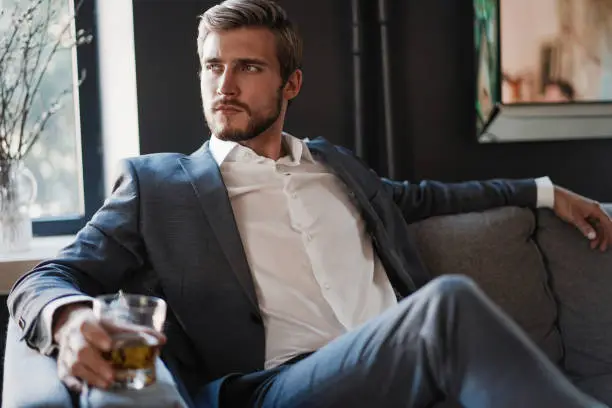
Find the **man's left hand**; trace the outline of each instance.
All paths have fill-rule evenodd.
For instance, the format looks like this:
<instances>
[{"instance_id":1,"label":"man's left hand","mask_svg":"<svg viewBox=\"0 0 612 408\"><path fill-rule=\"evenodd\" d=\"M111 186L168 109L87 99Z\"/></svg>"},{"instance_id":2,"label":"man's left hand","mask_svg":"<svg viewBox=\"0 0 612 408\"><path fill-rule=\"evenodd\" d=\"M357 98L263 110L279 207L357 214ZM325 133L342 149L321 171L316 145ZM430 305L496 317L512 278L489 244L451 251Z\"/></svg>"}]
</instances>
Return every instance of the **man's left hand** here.
<instances>
[{"instance_id":1,"label":"man's left hand","mask_svg":"<svg viewBox=\"0 0 612 408\"><path fill-rule=\"evenodd\" d=\"M592 249L598 248L604 252L612 242L612 220L598 202L579 195L563 188L556 186L554 188L554 211L558 217L575 226L580 230L585 237L590 240Z\"/></svg>"}]
</instances>

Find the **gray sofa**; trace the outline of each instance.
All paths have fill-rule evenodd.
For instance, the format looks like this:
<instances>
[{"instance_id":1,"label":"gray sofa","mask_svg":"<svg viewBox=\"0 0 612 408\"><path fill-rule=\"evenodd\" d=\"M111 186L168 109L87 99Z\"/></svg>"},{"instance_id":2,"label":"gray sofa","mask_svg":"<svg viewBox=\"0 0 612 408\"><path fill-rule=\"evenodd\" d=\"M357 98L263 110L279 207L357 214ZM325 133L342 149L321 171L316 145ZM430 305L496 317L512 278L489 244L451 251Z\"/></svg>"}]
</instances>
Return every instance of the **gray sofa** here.
<instances>
[{"instance_id":1,"label":"gray sofa","mask_svg":"<svg viewBox=\"0 0 612 408\"><path fill-rule=\"evenodd\" d=\"M434 275L455 273L468 275L531 336L549 358L557 364L583 391L612 406L612 251L601 253L590 249L587 242L575 228L562 222L548 210L538 211L509 207L490 211L433 218L411 226L424 261ZM54 393L57 397L56 401L45 400L52 394L51 390L63 390L55 375L53 360L40 356L18 341L16 328L11 324L8 331L4 370L3 407L8 408L16 407L13 397L27 394L30 401L39 401L40 406L71 406L69 395L64 391ZM28 378L28 370L48 370L44 383L32 384ZM442 406L457 406L450 402Z\"/></svg>"},{"instance_id":2,"label":"gray sofa","mask_svg":"<svg viewBox=\"0 0 612 408\"><path fill-rule=\"evenodd\" d=\"M504 208L485 212L433 218L412 226L422 258L432 274L458 273L469 276L528 333L544 352L579 388L612 407L612 251L602 252L591 250L586 239L572 226L562 221L549 210L534 211L518 208ZM607 212L612 214L612 207L606 207Z\"/></svg>"}]
</instances>

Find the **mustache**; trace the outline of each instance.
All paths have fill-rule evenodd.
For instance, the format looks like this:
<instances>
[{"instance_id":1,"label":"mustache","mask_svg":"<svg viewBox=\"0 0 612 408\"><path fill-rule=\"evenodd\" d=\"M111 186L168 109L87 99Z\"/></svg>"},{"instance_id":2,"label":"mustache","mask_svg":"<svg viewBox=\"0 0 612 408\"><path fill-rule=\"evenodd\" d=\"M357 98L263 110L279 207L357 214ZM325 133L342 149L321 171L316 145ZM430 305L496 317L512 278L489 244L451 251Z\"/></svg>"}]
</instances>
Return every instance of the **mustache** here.
<instances>
[{"instance_id":1,"label":"mustache","mask_svg":"<svg viewBox=\"0 0 612 408\"><path fill-rule=\"evenodd\" d=\"M222 106L232 106L238 108L247 112L247 113L250 111L249 106L237 100L233 99L223 99L221 100L216 101L218 102L213 103L213 110L217 110L218 109Z\"/></svg>"}]
</instances>

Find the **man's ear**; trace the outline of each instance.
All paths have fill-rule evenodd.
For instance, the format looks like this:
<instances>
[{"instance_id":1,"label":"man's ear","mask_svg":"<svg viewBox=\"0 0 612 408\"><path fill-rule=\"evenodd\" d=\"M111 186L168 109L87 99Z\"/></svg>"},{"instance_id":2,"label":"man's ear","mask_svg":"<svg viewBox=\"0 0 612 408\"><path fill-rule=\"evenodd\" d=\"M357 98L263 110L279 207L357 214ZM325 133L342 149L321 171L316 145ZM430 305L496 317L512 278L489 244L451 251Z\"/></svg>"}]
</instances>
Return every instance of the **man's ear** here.
<instances>
[{"instance_id":1,"label":"man's ear","mask_svg":"<svg viewBox=\"0 0 612 408\"><path fill-rule=\"evenodd\" d=\"M283 92L284 99L291 100L295 98L299 93L301 89L303 75L302 70L298 69L292 73L289 77L284 87Z\"/></svg>"}]
</instances>

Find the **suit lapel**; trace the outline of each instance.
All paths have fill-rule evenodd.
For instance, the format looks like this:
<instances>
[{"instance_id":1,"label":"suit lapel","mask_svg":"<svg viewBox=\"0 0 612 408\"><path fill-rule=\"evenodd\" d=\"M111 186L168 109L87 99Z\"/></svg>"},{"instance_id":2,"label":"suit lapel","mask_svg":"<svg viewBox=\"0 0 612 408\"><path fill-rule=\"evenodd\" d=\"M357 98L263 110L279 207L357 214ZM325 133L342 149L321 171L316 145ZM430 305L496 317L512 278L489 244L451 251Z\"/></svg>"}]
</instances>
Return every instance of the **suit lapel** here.
<instances>
[{"instance_id":1,"label":"suit lapel","mask_svg":"<svg viewBox=\"0 0 612 408\"><path fill-rule=\"evenodd\" d=\"M181 166L189 177L192 185L206 217L233 271L251 303L256 313L260 314L257 298L251 273L246 257L228 196L226 187L223 182L218 166L209 150L208 141L197 151L190 156L179 159Z\"/></svg>"}]
</instances>

